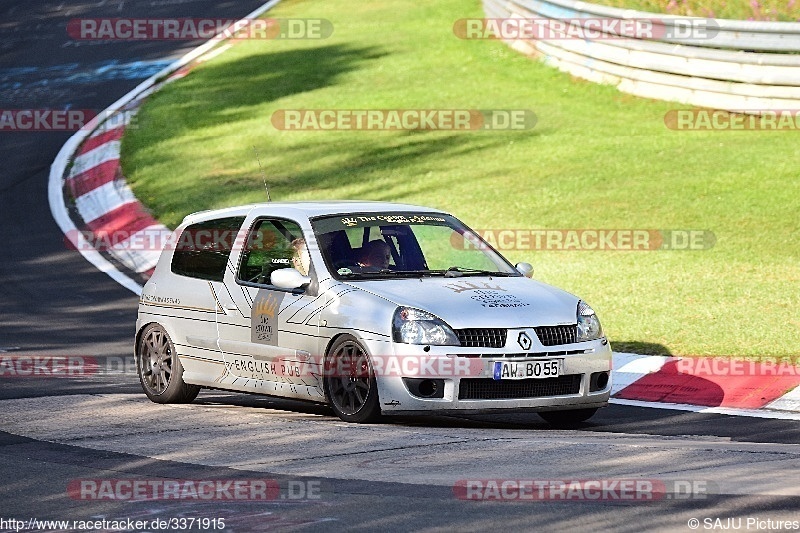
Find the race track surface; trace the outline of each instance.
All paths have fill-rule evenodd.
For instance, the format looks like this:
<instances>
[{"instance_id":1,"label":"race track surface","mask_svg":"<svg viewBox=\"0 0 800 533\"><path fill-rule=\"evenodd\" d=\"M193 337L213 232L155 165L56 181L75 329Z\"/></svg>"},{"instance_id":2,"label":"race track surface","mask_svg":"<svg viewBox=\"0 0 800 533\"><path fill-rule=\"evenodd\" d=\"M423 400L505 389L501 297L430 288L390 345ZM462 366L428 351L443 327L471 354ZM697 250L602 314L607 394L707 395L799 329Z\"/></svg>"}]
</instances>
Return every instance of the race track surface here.
<instances>
[{"instance_id":1,"label":"race track surface","mask_svg":"<svg viewBox=\"0 0 800 533\"><path fill-rule=\"evenodd\" d=\"M48 167L71 132L5 132L1 132L0 217L4 244L0 269L0 355L91 357L99 361L102 371L78 378L3 376L0 381L0 531L17 530L2 520L167 519L185 517L226 518L226 531L316 530L423 531L539 530L690 531L690 519L698 519L698 530L715 530L741 517L741 530L766 530L781 520L800 521L800 425L796 421L747 418L613 405L579 428L554 430L534 415L390 419L379 425L355 426L341 422L325 407L253 396L204 391L192 405L160 406L145 399L132 368L132 344L137 298L66 247L47 204ZM258 1L162 0L157 1L37 2L3 1L0 31L0 100L4 109L102 109L198 43L166 41L123 43L75 42L66 34L66 22L77 17L241 17L259 6ZM81 498L68 490L82 480L271 480L281 489L272 500L140 501ZM459 499L459 483L493 480L643 480L665 490L644 492L652 497L614 499L612 492L597 499L552 497L543 501L476 501Z\"/></svg>"}]
</instances>

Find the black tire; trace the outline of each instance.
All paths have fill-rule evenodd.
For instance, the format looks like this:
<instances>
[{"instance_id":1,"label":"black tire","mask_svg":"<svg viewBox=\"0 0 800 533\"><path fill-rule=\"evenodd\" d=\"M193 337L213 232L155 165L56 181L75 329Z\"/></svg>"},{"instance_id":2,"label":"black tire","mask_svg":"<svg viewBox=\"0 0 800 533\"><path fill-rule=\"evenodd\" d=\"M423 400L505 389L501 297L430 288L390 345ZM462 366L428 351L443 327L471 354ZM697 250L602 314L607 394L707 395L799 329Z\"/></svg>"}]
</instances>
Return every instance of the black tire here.
<instances>
[{"instance_id":1,"label":"black tire","mask_svg":"<svg viewBox=\"0 0 800 533\"><path fill-rule=\"evenodd\" d=\"M355 337L344 335L336 340L326 355L325 364L324 391L329 404L339 418L346 422L363 423L371 423L379 420L381 414L376 380L373 368L366 350Z\"/></svg>"},{"instance_id":2,"label":"black tire","mask_svg":"<svg viewBox=\"0 0 800 533\"><path fill-rule=\"evenodd\" d=\"M162 404L175 403L189 403L197 397L201 387L194 385L186 384L183 380L183 369L173 343L164 328L158 324L150 324L142 332L136 347L136 358L137 370L142 387L145 393L151 401Z\"/></svg>"},{"instance_id":3,"label":"black tire","mask_svg":"<svg viewBox=\"0 0 800 533\"><path fill-rule=\"evenodd\" d=\"M589 419L597 412L597 408L591 408L587 409L565 410L557 411L539 412L538 415L552 426L557 427L568 427L575 426Z\"/></svg>"}]
</instances>

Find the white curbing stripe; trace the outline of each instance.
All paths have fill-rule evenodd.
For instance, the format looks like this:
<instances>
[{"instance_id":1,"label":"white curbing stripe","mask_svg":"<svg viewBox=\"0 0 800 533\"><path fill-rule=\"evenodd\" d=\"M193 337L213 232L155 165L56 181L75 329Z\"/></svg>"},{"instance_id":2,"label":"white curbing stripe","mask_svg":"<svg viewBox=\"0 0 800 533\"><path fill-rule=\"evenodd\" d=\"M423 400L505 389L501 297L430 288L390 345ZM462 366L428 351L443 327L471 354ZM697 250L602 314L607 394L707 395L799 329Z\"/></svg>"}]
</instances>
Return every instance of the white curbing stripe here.
<instances>
[{"instance_id":1,"label":"white curbing stripe","mask_svg":"<svg viewBox=\"0 0 800 533\"><path fill-rule=\"evenodd\" d=\"M616 394L642 377L648 374L658 372L668 360L676 360L676 358L667 356L651 356L627 353L613 352L613 366L612 395Z\"/></svg>"},{"instance_id":2,"label":"white curbing stripe","mask_svg":"<svg viewBox=\"0 0 800 533\"><path fill-rule=\"evenodd\" d=\"M764 409L769 409L783 411L789 411L800 412L800 385L794 389L776 400L768 404Z\"/></svg>"},{"instance_id":3,"label":"white curbing stripe","mask_svg":"<svg viewBox=\"0 0 800 533\"><path fill-rule=\"evenodd\" d=\"M743 409L719 407L709 407L686 404L676 404L633 400L613 398L610 401L611 404L672 410L684 411L708 414L739 416L758 418L790 420L800 420L800 413L770 411L764 408L760 409Z\"/></svg>"},{"instance_id":4,"label":"white curbing stripe","mask_svg":"<svg viewBox=\"0 0 800 533\"><path fill-rule=\"evenodd\" d=\"M117 140L104 143L89 151L75 157L73 163L69 176L73 178L109 161L118 160L120 152L120 142Z\"/></svg>"},{"instance_id":5,"label":"white curbing stripe","mask_svg":"<svg viewBox=\"0 0 800 533\"><path fill-rule=\"evenodd\" d=\"M75 204L78 211L85 222L90 223L110 212L126 204L136 203L137 201L131 190L127 185L116 183L112 181L105 184L75 199Z\"/></svg>"}]
</instances>

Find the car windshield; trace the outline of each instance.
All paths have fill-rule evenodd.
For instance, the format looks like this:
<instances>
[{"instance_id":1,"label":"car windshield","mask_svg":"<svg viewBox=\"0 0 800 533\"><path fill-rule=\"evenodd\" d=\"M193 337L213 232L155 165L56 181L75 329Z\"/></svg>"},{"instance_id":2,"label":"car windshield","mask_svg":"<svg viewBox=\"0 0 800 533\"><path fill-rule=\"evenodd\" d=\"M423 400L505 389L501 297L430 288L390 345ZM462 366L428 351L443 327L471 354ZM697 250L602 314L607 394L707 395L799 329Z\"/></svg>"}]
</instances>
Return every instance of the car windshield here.
<instances>
[{"instance_id":1,"label":"car windshield","mask_svg":"<svg viewBox=\"0 0 800 533\"><path fill-rule=\"evenodd\" d=\"M406 277L441 276L448 277L475 276L520 276L515 268L476 234L457 219L449 215L434 213L389 212L385 213L363 213L318 217L311 221L322 254L330 272L336 279L394 279Z\"/></svg>"}]
</instances>

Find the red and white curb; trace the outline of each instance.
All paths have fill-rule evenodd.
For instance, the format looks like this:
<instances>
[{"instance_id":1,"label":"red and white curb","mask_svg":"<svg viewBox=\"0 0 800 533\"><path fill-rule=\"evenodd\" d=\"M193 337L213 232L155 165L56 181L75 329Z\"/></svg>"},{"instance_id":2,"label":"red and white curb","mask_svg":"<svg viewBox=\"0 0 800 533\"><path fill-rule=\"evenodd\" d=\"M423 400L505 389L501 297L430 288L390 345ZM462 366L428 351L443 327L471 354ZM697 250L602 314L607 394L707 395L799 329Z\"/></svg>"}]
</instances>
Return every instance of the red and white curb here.
<instances>
[{"instance_id":1,"label":"red and white curb","mask_svg":"<svg viewBox=\"0 0 800 533\"><path fill-rule=\"evenodd\" d=\"M161 234L161 243L170 233L169 229L154 219L133 195L120 171L120 139L143 99L156 90L161 82L204 55L217 55L221 50L213 47L226 39L220 35L184 56L162 71L147 80L112 105L66 142L51 167L48 194L53 217L72 244L94 266L137 295L141 293L143 281L151 274L160 254L156 249L139 250L129 244L145 233L148 238ZM613 369L612 403L648 407L729 415L800 420L800 367L783 367L778 371L766 365L757 365L732 373L730 368L713 368L698 362L714 358L687 358L613 353ZM93 248L93 242L108 242L107 235L127 235L102 253ZM281 0L271 0L244 18L257 18Z\"/></svg>"},{"instance_id":2,"label":"red and white curb","mask_svg":"<svg viewBox=\"0 0 800 533\"><path fill-rule=\"evenodd\" d=\"M800 420L800 367L790 362L771 362L728 358L652 356L614 352L613 365L612 403L627 405L729 415Z\"/></svg>"},{"instance_id":3,"label":"red and white curb","mask_svg":"<svg viewBox=\"0 0 800 533\"><path fill-rule=\"evenodd\" d=\"M78 149L64 184L65 191L73 199L80 230L91 242L109 242L114 244L107 247L106 252L128 270L147 278L151 275L160 255L160 249L138 249L130 243L141 242L143 234L148 236L161 235L159 241L164 243L171 232L167 227L155 220L133 194L121 173L120 166L120 139L143 99L150 92L146 92L106 121L103 126L90 135ZM67 235L74 247L80 245L72 235ZM124 238L114 238L122 234Z\"/></svg>"},{"instance_id":4,"label":"red and white curb","mask_svg":"<svg viewBox=\"0 0 800 533\"><path fill-rule=\"evenodd\" d=\"M51 166L48 184L48 199L52 215L67 240L94 266L137 295L141 294L143 282L154 267L159 251L133 251L124 241L103 252L93 248L94 240L123 230L133 241L141 231L149 236L168 229L154 220L133 195L119 171L119 140L138 103L155 89L158 84L172 74L205 55L220 53L213 48L230 38L223 30L216 36L149 78L107 108L68 140L62 147ZM279 3L281 0L270 0L233 25L258 17Z\"/></svg>"}]
</instances>

